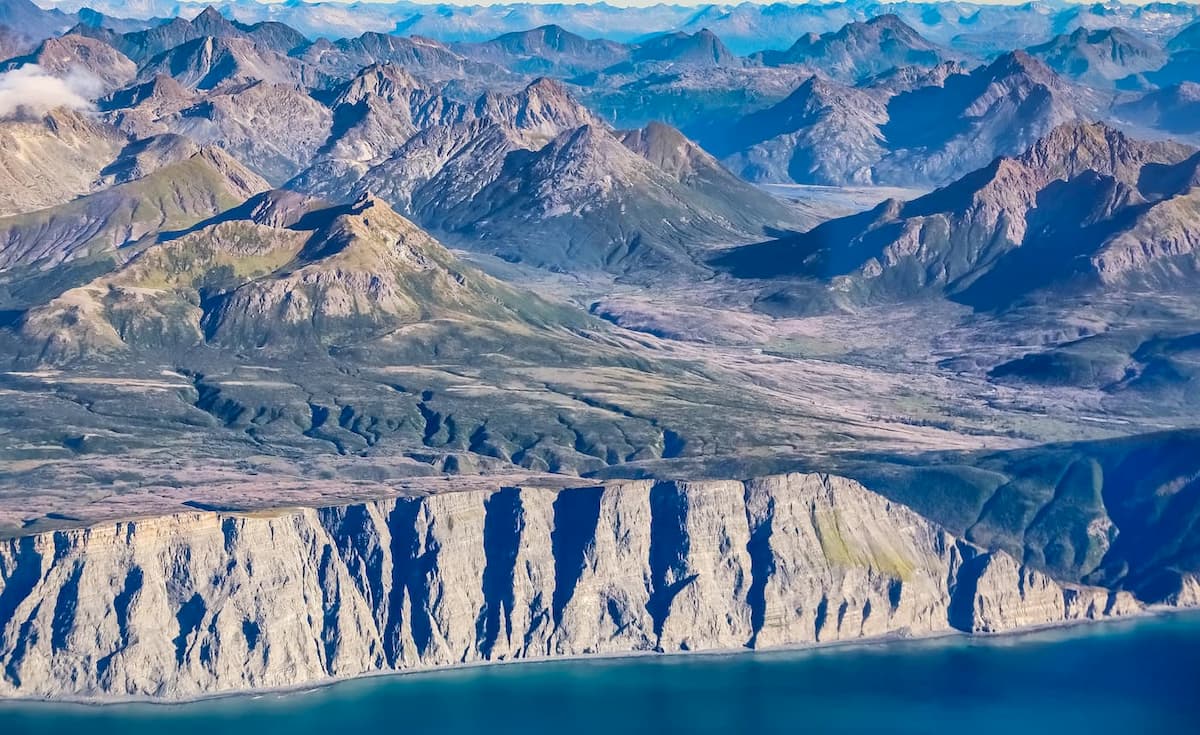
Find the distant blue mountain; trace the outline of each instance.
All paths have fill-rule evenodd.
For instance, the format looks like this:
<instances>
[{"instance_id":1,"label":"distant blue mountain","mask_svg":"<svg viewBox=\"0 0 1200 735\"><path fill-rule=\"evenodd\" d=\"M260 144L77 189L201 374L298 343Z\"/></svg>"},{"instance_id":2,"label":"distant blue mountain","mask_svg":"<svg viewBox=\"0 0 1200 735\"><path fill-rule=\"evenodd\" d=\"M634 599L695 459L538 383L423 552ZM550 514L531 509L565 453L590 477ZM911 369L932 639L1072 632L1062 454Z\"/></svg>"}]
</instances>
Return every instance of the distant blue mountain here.
<instances>
[{"instance_id":1,"label":"distant blue mountain","mask_svg":"<svg viewBox=\"0 0 1200 735\"><path fill-rule=\"evenodd\" d=\"M606 4L544 4L520 3L490 6L399 2L306 2L298 0L267 4L249 0L214 2L224 16L246 23L270 20L284 22L309 37L347 37L370 31L420 35L444 41L481 42L506 34L554 24L581 37L637 42L672 30L693 33L706 29L719 36L732 52L743 55L766 49L784 50L806 35L830 33L849 23L891 13L934 43L985 53L1032 46L1081 27L1095 29L1117 26L1164 41L1200 18L1196 4L1176 3L1082 5L1063 2L1036 2L1017 5L927 2L884 3L865 0L800 4L659 5L629 8ZM113 17L153 17L194 16L204 9L204 3L170 0L63 0L54 6L68 12L87 7ZM1 0L0 25L4 24L4 6L27 0Z\"/></svg>"}]
</instances>

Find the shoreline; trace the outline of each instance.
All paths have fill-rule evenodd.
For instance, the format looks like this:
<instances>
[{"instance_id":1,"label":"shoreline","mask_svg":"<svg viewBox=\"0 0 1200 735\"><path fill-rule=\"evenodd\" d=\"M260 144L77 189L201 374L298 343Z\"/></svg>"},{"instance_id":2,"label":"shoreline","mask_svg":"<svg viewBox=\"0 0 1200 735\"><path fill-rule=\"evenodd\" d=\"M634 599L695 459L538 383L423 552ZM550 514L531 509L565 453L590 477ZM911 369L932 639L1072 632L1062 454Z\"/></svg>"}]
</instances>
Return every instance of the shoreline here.
<instances>
[{"instance_id":1,"label":"shoreline","mask_svg":"<svg viewBox=\"0 0 1200 735\"><path fill-rule=\"evenodd\" d=\"M545 656L474 662L403 670L382 670L342 677L332 677L291 686L234 690L183 698L117 697L0 697L0 714L7 707L94 709L114 709L125 707L156 709L173 709L210 702L242 700L250 701L271 697L276 700L324 691L336 686L367 682L373 679L407 677L454 673L499 666L587 662L613 662L627 660L702 657L712 658L836 651L840 649L885 647L901 643L931 643L939 641L1009 641L1050 633L1102 628L1121 623L1134 624L1151 620L1195 615L1200 622L1200 607L1158 605L1148 607L1136 614L1093 620L1081 619L1024 627L996 633L970 633L954 630L917 635L895 632L884 635L854 639L757 648L748 647L667 652L650 650L581 655Z\"/></svg>"}]
</instances>

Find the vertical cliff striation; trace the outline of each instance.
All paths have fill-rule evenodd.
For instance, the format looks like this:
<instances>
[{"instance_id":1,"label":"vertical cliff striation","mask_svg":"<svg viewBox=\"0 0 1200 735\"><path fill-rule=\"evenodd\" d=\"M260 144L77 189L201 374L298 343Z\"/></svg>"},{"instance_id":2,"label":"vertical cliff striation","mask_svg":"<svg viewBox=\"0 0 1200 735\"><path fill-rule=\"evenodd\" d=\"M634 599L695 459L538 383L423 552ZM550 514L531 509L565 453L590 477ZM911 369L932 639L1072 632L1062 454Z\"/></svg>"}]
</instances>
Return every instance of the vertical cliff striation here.
<instances>
[{"instance_id":1,"label":"vertical cliff striation","mask_svg":"<svg viewBox=\"0 0 1200 735\"><path fill-rule=\"evenodd\" d=\"M509 488L399 498L338 507L236 515L194 513L24 537L0 543L0 695L94 699L138 698L181 699L249 689L288 687L379 672L503 660L651 651L688 651L795 645L879 636L987 631L1136 612L1141 606L1125 593L1062 586L1000 553L988 553L955 538L914 513L842 477L795 474L742 482L643 482L559 490Z\"/></svg>"}]
</instances>

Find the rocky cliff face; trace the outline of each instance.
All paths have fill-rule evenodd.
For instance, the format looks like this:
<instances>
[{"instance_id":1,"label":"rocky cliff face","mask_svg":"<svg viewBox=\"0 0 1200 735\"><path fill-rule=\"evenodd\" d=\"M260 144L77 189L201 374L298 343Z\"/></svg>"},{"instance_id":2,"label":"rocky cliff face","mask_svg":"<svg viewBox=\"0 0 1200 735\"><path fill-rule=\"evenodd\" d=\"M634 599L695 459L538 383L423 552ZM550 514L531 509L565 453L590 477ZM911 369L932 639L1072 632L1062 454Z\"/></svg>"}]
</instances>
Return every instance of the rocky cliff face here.
<instances>
[{"instance_id":1,"label":"rocky cliff face","mask_svg":"<svg viewBox=\"0 0 1200 735\"><path fill-rule=\"evenodd\" d=\"M37 697L178 699L246 689L296 686L377 672L538 657L794 645L894 634L985 631L1136 612L1140 605L1125 595L1089 588L1066 588L998 553L984 553L852 481L823 475L787 475L746 482L648 482L563 490L509 488L382 500L340 507L239 515L196 513L24 537L0 544L0 695Z\"/></svg>"}]
</instances>

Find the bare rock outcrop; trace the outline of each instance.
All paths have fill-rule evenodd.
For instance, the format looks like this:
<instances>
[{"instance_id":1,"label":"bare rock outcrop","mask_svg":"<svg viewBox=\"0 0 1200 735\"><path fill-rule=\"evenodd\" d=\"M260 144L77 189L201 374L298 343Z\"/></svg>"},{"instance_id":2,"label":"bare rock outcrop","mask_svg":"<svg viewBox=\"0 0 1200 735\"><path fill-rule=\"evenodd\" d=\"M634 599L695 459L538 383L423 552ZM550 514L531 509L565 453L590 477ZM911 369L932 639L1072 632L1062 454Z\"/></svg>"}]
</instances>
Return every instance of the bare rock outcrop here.
<instances>
[{"instance_id":1,"label":"bare rock outcrop","mask_svg":"<svg viewBox=\"0 0 1200 735\"><path fill-rule=\"evenodd\" d=\"M0 544L0 696L181 699L241 690L298 686L357 675L499 660L620 653L769 647L883 636L995 630L1136 612L1141 606L1123 593L1062 586L1000 553L985 553L851 480L823 475L794 474L749 481L643 482L562 490L508 488L373 501L341 507L235 514L200 512L22 537Z\"/></svg>"},{"instance_id":2,"label":"bare rock outcrop","mask_svg":"<svg viewBox=\"0 0 1200 735\"><path fill-rule=\"evenodd\" d=\"M1061 585L1042 572L1020 564L1012 557L1003 553L984 553L970 562L971 570L960 577L967 587L955 601L959 607L952 617L955 625L966 631L994 633L1075 620L1093 620L1138 613L1142 607L1129 592L1099 588Z\"/></svg>"}]
</instances>

